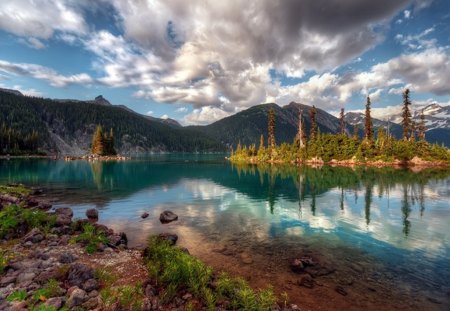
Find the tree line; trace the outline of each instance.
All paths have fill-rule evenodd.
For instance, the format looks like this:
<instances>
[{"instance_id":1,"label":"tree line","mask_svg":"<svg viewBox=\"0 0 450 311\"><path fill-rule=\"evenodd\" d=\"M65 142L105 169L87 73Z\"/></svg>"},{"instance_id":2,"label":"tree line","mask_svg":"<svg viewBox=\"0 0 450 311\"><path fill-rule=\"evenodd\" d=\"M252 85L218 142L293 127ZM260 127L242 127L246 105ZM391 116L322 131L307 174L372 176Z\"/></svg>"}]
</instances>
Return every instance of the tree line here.
<instances>
[{"instance_id":1,"label":"tree line","mask_svg":"<svg viewBox=\"0 0 450 311\"><path fill-rule=\"evenodd\" d=\"M374 129L371 114L371 101L368 95L366 99L364 123L364 132L362 140L359 136L359 128L357 123L354 127L353 134L347 133L344 109L341 109L339 117L339 130L337 134L321 133L317 123L317 110L315 106L310 109L309 118L311 124L309 133L306 133L302 110L299 111L298 124L298 132L291 144L285 143L277 145L275 141L275 114L272 108L268 114L268 130L267 147L264 143L266 139L261 135L258 149L254 143L249 146L243 146L239 143L229 159L233 161L258 162L301 162L309 160L314 160L328 162L334 159L339 161L354 160L361 162L371 160L375 161L379 160L387 162L397 160L407 161L417 156L425 160L437 160L450 161L450 154L448 149L442 146L428 143L425 139L426 124L423 109L421 112L419 125L414 123L411 114L411 107L410 92L407 88L403 93L402 114L402 124L403 132L401 139L396 139L389 131L389 125L385 128L384 126Z\"/></svg>"}]
</instances>

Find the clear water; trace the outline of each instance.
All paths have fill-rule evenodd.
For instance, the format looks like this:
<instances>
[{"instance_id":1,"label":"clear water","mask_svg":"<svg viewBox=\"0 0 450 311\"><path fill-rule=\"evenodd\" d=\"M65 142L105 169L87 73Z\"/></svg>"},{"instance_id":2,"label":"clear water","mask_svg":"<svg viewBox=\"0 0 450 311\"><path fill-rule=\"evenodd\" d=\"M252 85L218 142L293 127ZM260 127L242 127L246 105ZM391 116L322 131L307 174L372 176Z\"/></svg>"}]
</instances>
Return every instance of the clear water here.
<instances>
[{"instance_id":1,"label":"clear water","mask_svg":"<svg viewBox=\"0 0 450 311\"><path fill-rule=\"evenodd\" d=\"M370 168L266 166L233 166L218 155L162 155L123 162L103 162L36 160L0 160L0 182L18 182L47 188L48 196L54 199L54 206L71 206L77 217L83 217L85 209L95 207L99 209L101 222L127 234L132 245L142 245L149 234L167 230L177 232L181 242L194 249L194 253L214 263L214 247L228 248L231 262L243 252L252 254L256 262L269 269L279 270L278 277L288 275L286 269L296 250L301 249L333 264L337 271L332 280L338 282L336 275L344 273L363 285L350 287L359 299L356 307L364 308L364 300L400 299L399 308L450 310L450 171L426 169L418 172L389 168ZM158 220L159 213L168 208L179 215L180 221L167 225L161 225ZM363 292L372 283L383 288L368 296ZM283 263L282 268L267 263L275 260ZM145 211L151 216L143 221L140 216ZM348 269L354 263L360 265L363 269ZM274 283L281 281L272 276ZM392 292L400 293L394 297Z\"/></svg>"}]
</instances>

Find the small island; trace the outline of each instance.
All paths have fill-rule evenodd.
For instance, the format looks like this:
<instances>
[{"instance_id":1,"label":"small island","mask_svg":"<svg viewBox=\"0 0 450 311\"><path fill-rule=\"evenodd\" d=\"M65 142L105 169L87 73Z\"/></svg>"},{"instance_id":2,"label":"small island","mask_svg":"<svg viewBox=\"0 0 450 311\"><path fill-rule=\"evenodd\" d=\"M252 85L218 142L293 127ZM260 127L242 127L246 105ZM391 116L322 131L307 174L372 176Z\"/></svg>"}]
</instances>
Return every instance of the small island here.
<instances>
[{"instance_id":1,"label":"small island","mask_svg":"<svg viewBox=\"0 0 450 311\"><path fill-rule=\"evenodd\" d=\"M87 155L76 157L78 156L65 156L64 160L68 161L81 159L90 161L107 160L126 160L130 158L124 156L118 155L114 147L114 139L113 128L110 129L109 133L104 133L101 125L97 125L96 129L93 136L91 147L91 153Z\"/></svg>"},{"instance_id":2,"label":"small island","mask_svg":"<svg viewBox=\"0 0 450 311\"><path fill-rule=\"evenodd\" d=\"M268 121L268 130L267 147L263 135L261 135L258 149L255 142L249 146L243 146L239 143L228 159L232 162L257 163L277 163L310 164L320 165L324 164L337 165L398 166L450 166L450 150L444 146L429 143L425 139L425 132L426 128L424 115L422 110L418 126L411 120L410 99L410 92L407 88L403 93L402 121L403 135L402 139L397 139L389 132L389 128L378 127L375 136L371 115L371 101L369 95L366 100L364 135L360 138L358 125L354 127L354 131L352 135L347 132L344 117L344 108L340 113L340 134L322 133L318 127L316 116L317 112L314 105L310 112L310 121L311 125L308 137L303 120L302 111L299 111L298 126L298 131L292 144L284 143L277 145L275 138L275 114L273 109L269 110Z\"/></svg>"}]
</instances>

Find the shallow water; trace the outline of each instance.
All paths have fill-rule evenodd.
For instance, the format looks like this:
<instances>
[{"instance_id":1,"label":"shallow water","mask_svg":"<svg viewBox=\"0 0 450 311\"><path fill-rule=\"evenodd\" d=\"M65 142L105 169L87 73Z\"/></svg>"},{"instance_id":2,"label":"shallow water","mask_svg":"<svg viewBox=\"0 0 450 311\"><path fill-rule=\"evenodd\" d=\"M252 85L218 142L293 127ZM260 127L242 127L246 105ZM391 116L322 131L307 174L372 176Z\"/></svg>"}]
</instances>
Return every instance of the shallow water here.
<instances>
[{"instance_id":1,"label":"shallow water","mask_svg":"<svg viewBox=\"0 0 450 311\"><path fill-rule=\"evenodd\" d=\"M19 182L46 187L48 196L55 199L54 206L71 206L77 217L83 217L86 208L98 207L101 222L127 234L132 246L142 245L149 234L172 230L180 235L180 243L189 247L191 251L213 266L243 275L256 285L273 284L278 292L286 291L308 307L338 305L349 310L370 309L375 306L385 305L387 309L436 310L450 310L450 171L426 169L419 172L389 168L370 168L266 166L233 166L218 155L165 155L122 162L102 162L35 160L0 160L0 182ZM332 274L315 279L316 287L311 290L295 285L300 277L289 271L289 260L306 254L334 270ZM168 225L159 224L159 212L169 209L179 215L180 220ZM338 285L344 287L348 294L342 297L333 290ZM328 297L329 302L315 302L313 295ZM145 211L151 216L144 220L139 217Z\"/></svg>"}]
</instances>

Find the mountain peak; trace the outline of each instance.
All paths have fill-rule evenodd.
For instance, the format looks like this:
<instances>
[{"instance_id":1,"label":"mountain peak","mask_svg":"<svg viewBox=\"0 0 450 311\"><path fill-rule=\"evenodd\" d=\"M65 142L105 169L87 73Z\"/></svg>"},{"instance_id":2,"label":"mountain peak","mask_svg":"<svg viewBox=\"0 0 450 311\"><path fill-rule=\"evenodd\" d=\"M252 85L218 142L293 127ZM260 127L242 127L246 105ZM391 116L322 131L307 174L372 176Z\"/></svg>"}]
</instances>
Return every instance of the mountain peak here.
<instances>
[{"instance_id":1,"label":"mountain peak","mask_svg":"<svg viewBox=\"0 0 450 311\"><path fill-rule=\"evenodd\" d=\"M23 96L23 94L19 91L17 90L4 88L0 88L0 91L12 94L19 96Z\"/></svg>"},{"instance_id":2,"label":"mountain peak","mask_svg":"<svg viewBox=\"0 0 450 311\"><path fill-rule=\"evenodd\" d=\"M111 103L107 100L101 95L97 95L99 96L95 97L94 102L96 104L107 106L111 106Z\"/></svg>"}]
</instances>

